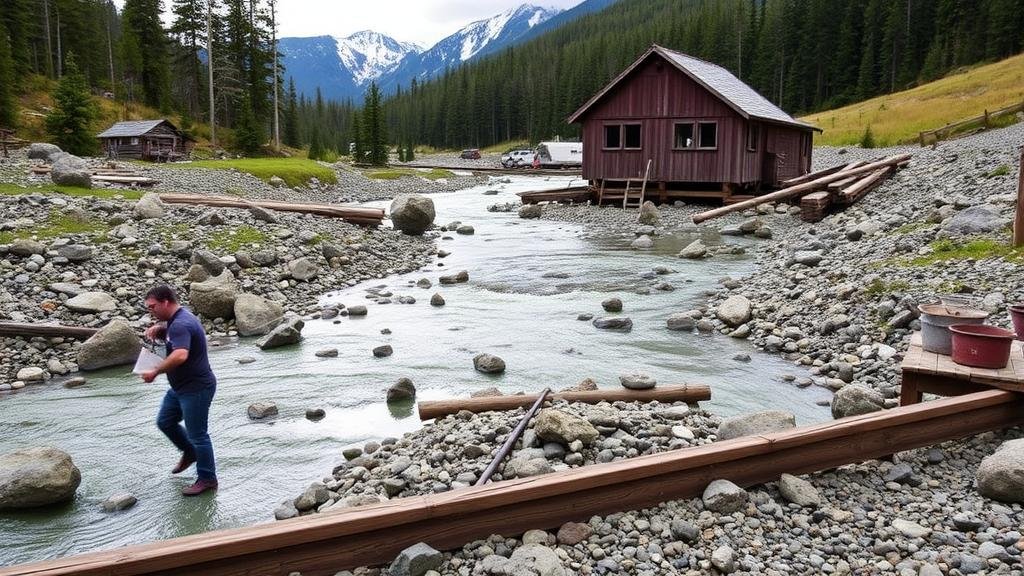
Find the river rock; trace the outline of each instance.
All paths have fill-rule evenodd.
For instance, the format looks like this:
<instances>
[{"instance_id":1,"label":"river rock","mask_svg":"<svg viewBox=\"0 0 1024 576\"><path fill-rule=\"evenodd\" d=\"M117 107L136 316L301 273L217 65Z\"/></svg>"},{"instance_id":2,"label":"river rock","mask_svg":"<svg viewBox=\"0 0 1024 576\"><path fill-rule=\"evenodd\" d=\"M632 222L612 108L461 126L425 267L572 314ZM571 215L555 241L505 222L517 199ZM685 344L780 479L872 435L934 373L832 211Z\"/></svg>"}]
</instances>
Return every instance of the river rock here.
<instances>
[{"instance_id":1,"label":"river rock","mask_svg":"<svg viewBox=\"0 0 1024 576\"><path fill-rule=\"evenodd\" d=\"M752 306L750 300L744 296L740 295L733 295L720 304L716 311L716 316L722 321L731 327L736 328L747 322L751 319L751 310Z\"/></svg>"},{"instance_id":2,"label":"river rock","mask_svg":"<svg viewBox=\"0 0 1024 576\"><path fill-rule=\"evenodd\" d=\"M795 476L788 474L782 474L778 485L781 495L788 501L803 507L817 507L821 505L821 497L817 490L810 482Z\"/></svg>"},{"instance_id":3,"label":"river rock","mask_svg":"<svg viewBox=\"0 0 1024 576\"><path fill-rule=\"evenodd\" d=\"M72 499L81 481L81 474L68 454L56 448L48 447L33 447L5 454L0 457L0 510L6 510L32 508L63 502Z\"/></svg>"},{"instance_id":4,"label":"river rock","mask_svg":"<svg viewBox=\"0 0 1024 576\"><path fill-rule=\"evenodd\" d=\"M301 332L304 326L304 321L296 316L283 321L266 335L256 341L256 346L263 350L267 350L288 345L296 344L302 340Z\"/></svg>"},{"instance_id":5,"label":"river rock","mask_svg":"<svg viewBox=\"0 0 1024 576\"><path fill-rule=\"evenodd\" d=\"M381 358L388 357L393 354L393 349L391 345L384 345L378 346L372 349L372 353L374 357Z\"/></svg>"},{"instance_id":6,"label":"river rock","mask_svg":"<svg viewBox=\"0 0 1024 576\"><path fill-rule=\"evenodd\" d=\"M731 514L745 508L749 497L747 491L727 479L719 479L710 483L706 488L702 497L705 508L713 512L721 514Z\"/></svg>"},{"instance_id":7,"label":"river rock","mask_svg":"<svg viewBox=\"0 0 1024 576\"><path fill-rule=\"evenodd\" d=\"M661 223L660 213L652 201L645 201L640 208L638 219L638 223L642 225L655 226L659 226Z\"/></svg>"},{"instance_id":8,"label":"river rock","mask_svg":"<svg viewBox=\"0 0 1024 576\"><path fill-rule=\"evenodd\" d=\"M435 216L434 204L432 200L424 196L416 194L407 194L400 196L393 201L390 207L390 217L395 228L409 235L420 235L432 226Z\"/></svg>"},{"instance_id":9,"label":"river rock","mask_svg":"<svg viewBox=\"0 0 1024 576\"><path fill-rule=\"evenodd\" d=\"M467 224L463 224L458 226L455 230L457 234L464 235L471 235L475 234L475 230L473 226Z\"/></svg>"},{"instance_id":10,"label":"river rock","mask_svg":"<svg viewBox=\"0 0 1024 576\"><path fill-rule=\"evenodd\" d=\"M254 204L249 206L250 215L257 221L273 224L280 222L273 212L260 206Z\"/></svg>"},{"instance_id":11,"label":"river rock","mask_svg":"<svg viewBox=\"0 0 1024 576\"><path fill-rule=\"evenodd\" d=\"M521 206L518 212L519 217L523 219L537 219L542 217L542 206L535 204L530 204Z\"/></svg>"},{"instance_id":12,"label":"river rock","mask_svg":"<svg viewBox=\"0 0 1024 576\"><path fill-rule=\"evenodd\" d=\"M708 251L707 248L700 239L697 239L692 242L682 249L678 255L680 258L693 259L700 259L705 257Z\"/></svg>"},{"instance_id":13,"label":"river rock","mask_svg":"<svg viewBox=\"0 0 1024 576\"><path fill-rule=\"evenodd\" d=\"M622 317L602 317L600 318L595 318L592 323L596 328L601 329L625 332L631 331L633 324L632 320L630 318Z\"/></svg>"},{"instance_id":14,"label":"river rock","mask_svg":"<svg viewBox=\"0 0 1024 576\"><path fill-rule=\"evenodd\" d=\"M942 225L942 229L946 234L954 236L965 236L989 233L1003 228L1008 225L1008 220L1004 218L996 211L984 206L972 206L955 214Z\"/></svg>"},{"instance_id":15,"label":"river rock","mask_svg":"<svg viewBox=\"0 0 1024 576\"><path fill-rule=\"evenodd\" d=\"M195 282L190 285L189 296L190 305L195 312L207 318L213 319L218 318L232 318L234 314L234 308L238 290L238 284L233 274L228 270L224 270L218 276L214 276L202 282Z\"/></svg>"},{"instance_id":16,"label":"river rock","mask_svg":"<svg viewBox=\"0 0 1024 576\"><path fill-rule=\"evenodd\" d=\"M333 347L321 349L315 352L315 356L321 358L334 358L338 357L339 353L338 349Z\"/></svg>"},{"instance_id":17,"label":"river rock","mask_svg":"<svg viewBox=\"0 0 1024 576\"><path fill-rule=\"evenodd\" d=\"M645 234L635 239L631 244L631 248L636 249L650 249L653 245L653 241L649 236Z\"/></svg>"},{"instance_id":18,"label":"river rock","mask_svg":"<svg viewBox=\"0 0 1024 576\"><path fill-rule=\"evenodd\" d=\"M263 401L250 404L247 410L247 414L249 418L255 420L264 419L278 414L279 412L276 403Z\"/></svg>"},{"instance_id":19,"label":"river rock","mask_svg":"<svg viewBox=\"0 0 1024 576\"><path fill-rule=\"evenodd\" d=\"M439 279L440 284L449 285L468 282L469 278L469 272L464 270L452 275L441 276Z\"/></svg>"},{"instance_id":20,"label":"river rock","mask_svg":"<svg viewBox=\"0 0 1024 576\"><path fill-rule=\"evenodd\" d=\"M537 436L546 441L559 443L564 446L569 446L572 442L579 440L585 445L591 445L600 435L599 431L585 419L557 409L549 408L541 411L536 420L534 427Z\"/></svg>"},{"instance_id":21,"label":"river rock","mask_svg":"<svg viewBox=\"0 0 1024 576\"><path fill-rule=\"evenodd\" d=\"M319 267L306 257L302 257L291 261L287 265L289 274L296 280L303 281L308 281L316 277L319 273Z\"/></svg>"},{"instance_id":22,"label":"river rock","mask_svg":"<svg viewBox=\"0 0 1024 576\"><path fill-rule=\"evenodd\" d=\"M27 383L44 381L45 376L45 372L42 368L36 367L26 367L19 370L16 375L16 380Z\"/></svg>"},{"instance_id":23,"label":"river rock","mask_svg":"<svg viewBox=\"0 0 1024 576\"><path fill-rule=\"evenodd\" d=\"M481 353L474 357L473 361L474 367L477 371L484 373L501 373L505 371L506 367L504 360L497 356L485 353Z\"/></svg>"},{"instance_id":24,"label":"river rock","mask_svg":"<svg viewBox=\"0 0 1024 576\"><path fill-rule=\"evenodd\" d=\"M58 247L56 251L58 256L65 258L70 262L75 263L81 263L92 259L94 254L93 246L80 244L70 244Z\"/></svg>"},{"instance_id":25,"label":"river rock","mask_svg":"<svg viewBox=\"0 0 1024 576\"><path fill-rule=\"evenodd\" d=\"M1000 501L1009 502L1024 503L1024 439L1017 439L1005 442L992 454L983 459L976 472L976 480L979 494Z\"/></svg>"},{"instance_id":26,"label":"river rock","mask_svg":"<svg viewBox=\"0 0 1024 576\"><path fill-rule=\"evenodd\" d=\"M848 384L837 391L831 402L831 410L834 418L840 418L870 413L884 409L885 401L881 394L864 386L857 384Z\"/></svg>"},{"instance_id":27,"label":"river rock","mask_svg":"<svg viewBox=\"0 0 1024 576\"><path fill-rule=\"evenodd\" d=\"M414 399L416 394L416 389L413 382L407 378L401 378L387 390L387 402L405 401Z\"/></svg>"},{"instance_id":28,"label":"river rock","mask_svg":"<svg viewBox=\"0 0 1024 576\"><path fill-rule=\"evenodd\" d=\"M61 154L53 161L50 176L52 181L56 184L60 185L87 188L92 188L92 176L91 169L87 161L77 156L70 154Z\"/></svg>"},{"instance_id":29,"label":"river rock","mask_svg":"<svg viewBox=\"0 0 1024 576\"><path fill-rule=\"evenodd\" d=\"M480 564L484 574L500 575L545 576L565 576L569 574L563 566L557 554L551 549L540 543L530 543L519 547L508 558L495 554L484 557Z\"/></svg>"},{"instance_id":30,"label":"river rock","mask_svg":"<svg viewBox=\"0 0 1024 576\"><path fill-rule=\"evenodd\" d=\"M28 149L27 156L30 159L36 159L51 162L56 155L64 153L63 152L60 147L49 143L32 143Z\"/></svg>"},{"instance_id":31,"label":"river rock","mask_svg":"<svg viewBox=\"0 0 1024 576\"><path fill-rule=\"evenodd\" d=\"M712 566L719 572L725 574L732 574L736 569L736 553L729 545L723 545L718 547L712 552L711 559Z\"/></svg>"},{"instance_id":32,"label":"river rock","mask_svg":"<svg viewBox=\"0 0 1024 576\"><path fill-rule=\"evenodd\" d=\"M305 419L312 421L318 421L323 419L326 415L325 410L321 408L308 408L305 412Z\"/></svg>"},{"instance_id":33,"label":"river rock","mask_svg":"<svg viewBox=\"0 0 1024 576\"><path fill-rule=\"evenodd\" d=\"M134 217L138 220L142 220L160 218L164 215L165 210L164 205L158 194L150 192L145 194L136 204L133 210Z\"/></svg>"},{"instance_id":34,"label":"river rock","mask_svg":"<svg viewBox=\"0 0 1024 576\"><path fill-rule=\"evenodd\" d=\"M75 312L86 314L97 314L101 312L113 311L117 308L117 304L114 298L105 292L93 291L95 292L85 292L69 299L65 303L66 307Z\"/></svg>"},{"instance_id":35,"label":"river rock","mask_svg":"<svg viewBox=\"0 0 1024 576\"><path fill-rule=\"evenodd\" d=\"M9 245L8 250L9 253L25 258L35 255L40 255L44 254L46 249L43 244L35 240L24 238L26 239L16 239Z\"/></svg>"},{"instance_id":36,"label":"river rock","mask_svg":"<svg viewBox=\"0 0 1024 576\"><path fill-rule=\"evenodd\" d=\"M431 298L430 302L431 306L440 307L445 305L445 299L439 293L435 293Z\"/></svg>"},{"instance_id":37,"label":"river rock","mask_svg":"<svg viewBox=\"0 0 1024 576\"><path fill-rule=\"evenodd\" d=\"M137 497L130 493L120 493L111 496L101 503L101 507L104 512L114 512L128 509L134 506L137 502Z\"/></svg>"},{"instance_id":38,"label":"river rock","mask_svg":"<svg viewBox=\"0 0 1024 576\"><path fill-rule=\"evenodd\" d=\"M634 373L632 374L624 374L619 376L620 384L625 388L632 390L644 390L653 389L656 385L656 380L653 378L645 374Z\"/></svg>"},{"instance_id":39,"label":"river rock","mask_svg":"<svg viewBox=\"0 0 1024 576\"><path fill-rule=\"evenodd\" d=\"M604 300L601 305L603 309L608 312L612 312L614 313L621 312L623 308L623 304L620 298L615 297Z\"/></svg>"},{"instance_id":40,"label":"river rock","mask_svg":"<svg viewBox=\"0 0 1024 576\"><path fill-rule=\"evenodd\" d=\"M388 569L389 576L423 576L429 571L440 567L443 561L443 555L438 551L425 543L421 542L402 550Z\"/></svg>"},{"instance_id":41,"label":"river rock","mask_svg":"<svg viewBox=\"0 0 1024 576\"><path fill-rule=\"evenodd\" d=\"M77 353L77 363L82 370L96 370L107 367L135 363L142 347L142 342L128 323L123 320L114 320L102 328L82 344Z\"/></svg>"},{"instance_id":42,"label":"river rock","mask_svg":"<svg viewBox=\"0 0 1024 576\"><path fill-rule=\"evenodd\" d=\"M779 431L795 427L795 416L789 412L770 410L729 418L723 419L716 433L718 441L747 436Z\"/></svg>"},{"instance_id":43,"label":"river rock","mask_svg":"<svg viewBox=\"0 0 1024 576\"><path fill-rule=\"evenodd\" d=\"M254 294L243 293L236 297L233 306L233 311L237 330L240 336L260 336L268 333L283 320L283 309L280 304Z\"/></svg>"},{"instance_id":44,"label":"river rock","mask_svg":"<svg viewBox=\"0 0 1024 576\"><path fill-rule=\"evenodd\" d=\"M364 305L355 305L347 308L350 317L357 316L366 316L368 313L368 308Z\"/></svg>"},{"instance_id":45,"label":"river rock","mask_svg":"<svg viewBox=\"0 0 1024 576\"><path fill-rule=\"evenodd\" d=\"M667 318L667 329L675 331L691 331L696 327L696 322L691 314L687 312L673 314Z\"/></svg>"},{"instance_id":46,"label":"river rock","mask_svg":"<svg viewBox=\"0 0 1024 576\"><path fill-rule=\"evenodd\" d=\"M792 257L790 263L800 264L809 267L816 267L823 260L823 256L820 251L812 250L803 250L801 251L796 251Z\"/></svg>"},{"instance_id":47,"label":"river rock","mask_svg":"<svg viewBox=\"0 0 1024 576\"><path fill-rule=\"evenodd\" d=\"M191 256L191 264L200 266L209 276L219 276L225 269L225 264L216 255L209 251L205 250L194 250Z\"/></svg>"}]
</instances>

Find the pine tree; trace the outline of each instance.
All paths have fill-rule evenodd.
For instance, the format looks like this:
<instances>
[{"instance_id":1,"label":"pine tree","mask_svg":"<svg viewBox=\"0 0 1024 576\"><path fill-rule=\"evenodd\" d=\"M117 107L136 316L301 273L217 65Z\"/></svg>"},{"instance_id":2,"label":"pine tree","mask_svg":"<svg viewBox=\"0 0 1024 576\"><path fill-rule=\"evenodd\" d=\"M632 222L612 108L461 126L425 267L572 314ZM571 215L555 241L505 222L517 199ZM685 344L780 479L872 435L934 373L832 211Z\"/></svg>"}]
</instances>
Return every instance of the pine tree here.
<instances>
[{"instance_id":1,"label":"pine tree","mask_svg":"<svg viewBox=\"0 0 1024 576\"><path fill-rule=\"evenodd\" d=\"M307 157L314 160L319 160L323 158L325 153L323 146L319 127L314 126L310 139L310 145Z\"/></svg>"},{"instance_id":2,"label":"pine tree","mask_svg":"<svg viewBox=\"0 0 1024 576\"><path fill-rule=\"evenodd\" d=\"M13 91L14 79L14 67L11 55L9 38L5 28L0 25L0 127L15 128L17 118Z\"/></svg>"},{"instance_id":3,"label":"pine tree","mask_svg":"<svg viewBox=\"0 0 1024 576\"><path fill-rule=\"evenodd\" d=\"M284 138L285 145L295 148L301 147L301 143L299 135L299 124L298 107L294 80L290 78L284 122L285 123Z\"/></svg>"},{"instance_id":4,"label":"pine tree","mask_svg":"<svg viewBox=\"0 0 1024 576\"><path fill-rule=\"evenodd\" d=\"M248 96L243 96L240 109L240 113L235 130L235 143L237 148L241 151L249 155L253 155L259 152L263 143L262 131L259 126L255 117L252 106L249 100Z\"/></svg>"},{"instance_id":5,"label":"pine tree","mask_svg":"<svg viewBox=\"0 0 1024 576\"><path fill-rule=\"evenodd\" d=\"M376 83L372 82L365 99L363 114L363 129L368 163L377 166L385 166L388 162L389 151L387 139L387 131L384 114L381 107L380 93Z\"/></svg>"},{"instance_id":6,"label":"pine tree","mask_svg":"<svg viewBox=\"0 0 1024 576\"><path fill-rule=\"evenodd\" d=\"M410 142L409 142L406 149L406 162L410 162L415 160L414 145Z\"/></svg>"},{"instance_id":7,"label":"pine tree","mask_svg":"<svg viewBox=\"0 0 1024 576\"><path fill-rule=\"evenodd\" d=\"M150 106L166 112L171 108L169 62L167 47L168 42L160 20L161 8L161 0L126 0L122 16L123 22L122 51L127 73L141 85L145 103Z\"/></svg>"},{"instance_id":8,"label":"pine tree","mask_svg":"<svg viewBox=\"0 0 1024 576\"><path fill-rule=\"evenodd\" d=\"M97 148L97 141L89 125L96 114L90 95L86 79L79 69L72 53L68 53L65 63L65 72L53 95L55 106L53 110L46 118L46 128L55 143L67 152L78 155L89 155L94 153Z\"/></svg>"},{"instance_id":9,"label":"pine tree","mask_svg":"<svg viewBox=\"0 0 1024 576\"><path fill-rule=\"evenodd\" d=\"M367 144L365 138L365 132L363 128L363 121L361 112L355 111L352 115L351 129L352 139L354 143L353 158L353 163L361 164L367 162Z\"/></svg>"}]
</instances>

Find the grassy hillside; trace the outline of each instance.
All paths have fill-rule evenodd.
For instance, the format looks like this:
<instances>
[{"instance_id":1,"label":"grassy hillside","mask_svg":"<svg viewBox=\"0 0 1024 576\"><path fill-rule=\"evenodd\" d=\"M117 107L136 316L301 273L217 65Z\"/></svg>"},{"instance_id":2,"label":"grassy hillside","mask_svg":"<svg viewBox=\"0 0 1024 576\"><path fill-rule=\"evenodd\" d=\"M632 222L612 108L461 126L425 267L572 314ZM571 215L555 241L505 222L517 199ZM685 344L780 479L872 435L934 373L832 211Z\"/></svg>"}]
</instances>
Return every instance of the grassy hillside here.
<instances>
[{"instance_id":1,"label":"grassy hillside","mask_svg":"<svg viewBox=\"0 0 1024 576\"><path fill-rule=\"evenodd\" d=\"M858 143L869 125L878 146L916 141L919 132L938 128L946 124L981 115L985 110L994 111L1024 101L1024 53L1002 61L957 72L934 82L905 91L879 97L841 108L807 116L802 119L824 129L823 133L816 136L815 143L821 145L848 145Z\"/></svg>"}]
</instances>

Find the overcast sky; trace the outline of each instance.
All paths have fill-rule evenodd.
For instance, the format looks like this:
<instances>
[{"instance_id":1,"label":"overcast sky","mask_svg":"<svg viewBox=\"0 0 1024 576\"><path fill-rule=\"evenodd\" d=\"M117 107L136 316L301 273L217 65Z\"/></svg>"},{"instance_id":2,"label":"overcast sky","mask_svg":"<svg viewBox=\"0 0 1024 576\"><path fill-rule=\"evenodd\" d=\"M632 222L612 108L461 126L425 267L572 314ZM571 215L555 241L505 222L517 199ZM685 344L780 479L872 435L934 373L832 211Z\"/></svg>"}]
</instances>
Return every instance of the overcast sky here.
<instances>
[{"instance_id":1,"label":"overcast sky","mask_svg":"<svg viewBox=\"0 0 1024 576\"><path fill-rule=\"evenodd\" d=\"M278 23L281 37L302 37L323 35L346 36L361 30L370 30L386 34L400 41L414 42L427 48L473 21L489 18L508 9L525 3L565 9L579 4L582 0L339 0L278 0ZM123 7L124 0L114 0L119 9ZM164 0L165 8L169 9L172 1Z\"/></svg>"}]
</instances>

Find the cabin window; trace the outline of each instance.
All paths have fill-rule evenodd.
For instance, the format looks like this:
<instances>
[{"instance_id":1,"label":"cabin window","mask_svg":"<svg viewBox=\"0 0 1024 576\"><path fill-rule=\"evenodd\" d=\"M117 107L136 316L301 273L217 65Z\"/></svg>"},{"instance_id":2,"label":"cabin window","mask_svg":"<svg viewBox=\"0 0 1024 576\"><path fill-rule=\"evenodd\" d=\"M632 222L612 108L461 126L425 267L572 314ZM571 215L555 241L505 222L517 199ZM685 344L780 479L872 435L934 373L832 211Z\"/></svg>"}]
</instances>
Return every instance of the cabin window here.
<instances>
[{"instance_id":1,"label":"cabin window","mask_svg":"<svg viewBox=\"0 0 1024 576\"><path fill-rule=\"evenodd\" d=\"M138 145L139 143L139 138L137 137L132 137L131 140L131 145Z\"/></svg>"},{"instance_id":2,"label":"cabin window","mask_svg":"<svg viewBox=\"0 0 1024 576\"><path fill-rule=\"evenodd\" d=\"M622 147L621 134L621 125L606 125L604 128L605 133L604 138L604 149L619 149Z\"/></svg>"},{"instance_id":3,"label":"cabin window","mask_svg":"<svg viewBox=\"0 0 1024 576\"><path fill-rule=\"evenodd\" d=\"M624 148L629 149L640 149L642 140L641 135L641 124L628 124L623 126L624 132Z\"/></svg>"},{"instance_id":4,"label":"cabin window","mask_svg":"<svg viewBox=\"0 0 1024 576\"><path fill-rule=\"evenodd\" d=\"M698 147L702 149L713 149L717 148L717 122L700 122L698 125L699 140Z\"/></svg>"},{"instance_id":5,"label":"cabin window","mask_svg":"<svg viewBox=\"0 0 1024 576\"><path fill-rule=\"evenodd\" d=\"M748 126L748 130L747 151L756 151L760 137L759 125L751 123Z\"/></svg>"},{"instance_id":6,"label":"cabin window","mask_svg":"<svg viewBox=\"0 0 1024 576\"><path fill-rule=\"evenodd\" d=\"M693 148L695 143L694 138L694 123L676 123L674 127L674 149L689 149Z\"/></svg>"}]
</instances>

